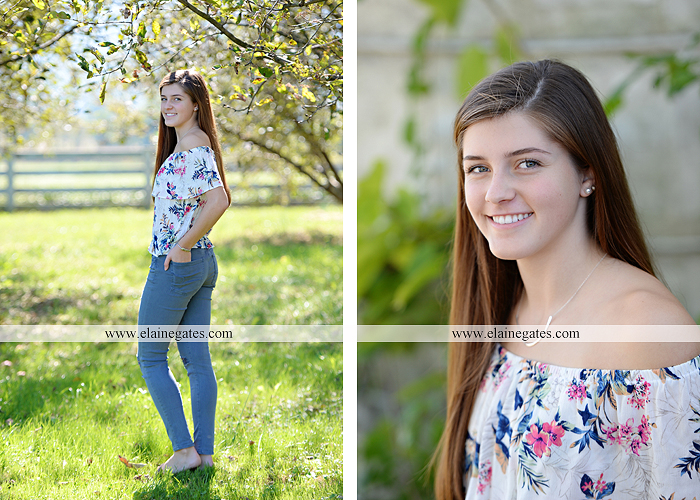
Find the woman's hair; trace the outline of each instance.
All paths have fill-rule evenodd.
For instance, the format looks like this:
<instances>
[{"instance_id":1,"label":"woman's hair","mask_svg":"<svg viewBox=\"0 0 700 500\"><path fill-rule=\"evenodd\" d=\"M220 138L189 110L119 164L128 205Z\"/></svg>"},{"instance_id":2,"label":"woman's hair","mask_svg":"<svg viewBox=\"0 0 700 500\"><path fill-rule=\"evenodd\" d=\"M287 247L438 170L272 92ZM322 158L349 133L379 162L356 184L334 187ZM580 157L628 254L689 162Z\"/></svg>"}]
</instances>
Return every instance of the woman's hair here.
<instances>
[{"instance_id":1,"label":"woman's hair","mask_svg":"<svg viewBox=\"0 0 700 500\"><path fill-rule=\"evenodd\" d=\"M500 260L490 253L487 242L468 211L465 198L462 144L465 130L472 124L512 112L523 113L535 121L548 136L566 149L575 164L582 169L588 168L595 181L596 192L587 198L586 224L591 236L603 252L654 275L653 267L634 208L615 137L599 100L589 82L579 71L558 61L544 60L536 62L519 62L501 70L483 80L472 89L457 114L454 127L454 139L457 146L459 189L453 249L453 279L450 323L454 325L483 325L506 324L523 287L516 261ZM463 481L467 428L480 383L488 367L494 347L493 343L452 343L449 348L447 380L447 407L446 426L434 459L437 464L435 490L437 500L455 500L464 496Z\"/></svg>"},{"instance_id":2,"label":"woman's hair","mask_svg":"<svg viewBox=\"0 0 700 500\"><path fill-rule=\"evenodd\" d=\"M171 72L162 79L159 86L159 94L165 85L179 84L198 108L197 119L199 128L207 134L211 143L211 148L214 152L220 178L230 202L230 191L225 176L221 148L218 140L218 136L206 82L200 74L191 70L181 70ZM166 125L162 113L160 113L159 131L153 182L161 165L174 151L177 141L177 137L175 129Z\"/></svg>"}]
</instances>

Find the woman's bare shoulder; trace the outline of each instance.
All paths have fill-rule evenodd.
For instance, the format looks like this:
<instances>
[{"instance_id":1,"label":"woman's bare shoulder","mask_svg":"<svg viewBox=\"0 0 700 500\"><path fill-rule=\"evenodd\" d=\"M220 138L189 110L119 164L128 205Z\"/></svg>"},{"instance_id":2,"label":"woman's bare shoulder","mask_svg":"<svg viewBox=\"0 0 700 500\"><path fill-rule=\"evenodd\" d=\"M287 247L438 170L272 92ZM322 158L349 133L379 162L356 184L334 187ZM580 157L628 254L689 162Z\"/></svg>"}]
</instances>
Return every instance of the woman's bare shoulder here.
<instances>
[{"instance_id":1,"label":"woman's bare shoulder","mask_svg":"<svg viewBox=\"0 0 700 500\"><path fill-rule=\"evenodd\" d=\"M608 289L611 293L607 300L605 310L608 315L615 317L615 321L611 321L610 324L669 325L696 324L680 302L660 280L646 272L616 259L608 269Z\"/></svg>"},{"instance_id":2,"label":"woman's bare shoulder","mask_svg":"<svg viewBox=\"0 0 700 500\"><path fill-rule=\"evenodd\" d=\"M204 131L200 130L195 130L188 134L181 140L180 145L181 150L190 150L199 147L211 147L211 142L208 136Z\"/></svg>"}]
</instances>

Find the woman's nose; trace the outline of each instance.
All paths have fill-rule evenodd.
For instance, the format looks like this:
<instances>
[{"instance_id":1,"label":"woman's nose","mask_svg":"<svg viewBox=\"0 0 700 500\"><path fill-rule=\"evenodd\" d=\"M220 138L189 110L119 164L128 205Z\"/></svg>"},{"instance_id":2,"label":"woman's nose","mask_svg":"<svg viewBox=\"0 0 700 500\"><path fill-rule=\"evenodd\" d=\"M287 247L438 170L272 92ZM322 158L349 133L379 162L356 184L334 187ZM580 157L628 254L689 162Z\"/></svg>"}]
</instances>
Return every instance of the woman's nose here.
<instances>
[{"instance_id":1,"label":"woman's nose","mask_svg":"<svg viewBox=\"0 0 700 500\"><path fill-rule=\"evenodd\" d=\"M515 196L515 190L510 176L505 172L499 173L497 172L492 176L490 184L485 197L486 201L494 204L498 204L504 201L511 201Z\"/></svg>"}]
</instances>

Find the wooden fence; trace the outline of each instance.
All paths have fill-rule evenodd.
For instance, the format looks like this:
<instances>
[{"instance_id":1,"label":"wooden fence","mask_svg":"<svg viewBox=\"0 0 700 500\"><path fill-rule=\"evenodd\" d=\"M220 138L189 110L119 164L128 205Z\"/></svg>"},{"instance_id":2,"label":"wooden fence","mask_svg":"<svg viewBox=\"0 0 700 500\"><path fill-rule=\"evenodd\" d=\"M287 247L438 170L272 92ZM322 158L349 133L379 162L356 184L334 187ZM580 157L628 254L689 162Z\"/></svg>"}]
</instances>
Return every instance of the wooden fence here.
<instances>
[{"instance_id":1,"label":"wooden fence","mask_svg":"<svg viewBox=\"0 0 700 500\"><path fill-rule=\"evenodd\" d=\"M72 193L83 193L89 196L98 193L122 193L129 194L127 203L107 202L111 206L118 205L141 206L148 207L151 202L151 178L153 170L153 152L151 148L136 147L101 148L90 152L63 152L47 153L25 152L12 154L6 161L7 168L3 171L0 165L0 187L5 184L5 188L0 190L5 199L4 208L0 203L0 210L12 211L17 208L57 208L76 205L69 203L55 203L50 200L57 196ZM279 204L290 205L313 204L324 201L317 189L310 185L297 186L294 193L289 193L283 185L258 184L242 186L229 182L233 197L233 205L266 205ZM26 177L49 176L105 176L104 182L97 182L98 186L83 187L67 186L36 186L43 182L27 182ZM17 206L17 195L25 194L37 195L49 200L38 207L35 202ZM41 169L35 166L28 168L25 163L74 163L66 168ZM105 168L80 168L76 165L87 162L98 163ZM99 206L105 203L82 202L79 206ZM129 185L125 185L123 175L131 174ZM134 182L134 175L142 177L142 181ZM116 168L120 163L129 165L124 168ZM6 183L2 183L3 175L6 179ZM24 177L25 182L17 182ZM22 187L29 184L33 187Z\"/></svg>"}]
</instances>

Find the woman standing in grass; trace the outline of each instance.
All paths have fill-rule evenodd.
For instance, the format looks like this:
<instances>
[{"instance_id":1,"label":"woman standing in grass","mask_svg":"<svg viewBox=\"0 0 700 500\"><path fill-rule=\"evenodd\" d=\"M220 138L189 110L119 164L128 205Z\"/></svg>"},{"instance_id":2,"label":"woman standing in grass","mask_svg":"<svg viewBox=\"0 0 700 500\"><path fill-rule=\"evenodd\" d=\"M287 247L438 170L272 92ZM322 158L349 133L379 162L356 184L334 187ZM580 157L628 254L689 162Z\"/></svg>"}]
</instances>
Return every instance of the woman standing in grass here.
<instances>
[{"instance_id":1,"label":"woman standing in grass","mask_svg":"<svg viewBox=\"0 0 700 500\"><path fill-rule=\"evenodd\" d=\"M485 79L470 92L457 115L454 134L459 159L459 195L455 233L451 325L695 325L677 299L656 278L637 218L612 130L593 88L580 72L562 63L546 61L517 63ZM448 371L447 420L439 451L435 488L437 500L541 498L581 499L693 498L700 490L700 444L700 343L539 343L505 342L501 344L475 342L451 344ZM673 336L673 328L658 334Z\"/></svg>"},{"instance_id":2,"label":"woman standing in grass","mask_svg":"<svg viewBox=\"0 0 700 500\"><path fill-rule=\"evenodd\" d=\"M170 73L160 82L161 114L152 195L155 201L152 240L149 250L152 259L139 310L139 329L184 325L209 325L211 316L211 295L217 279L217 264L208 233L230 204L230 194L225 178L220 147L206 83L200 75L192 71L184 70ZM167 363L168 342L143 340L138 344L138 361L149 391L166 428L175 453L158 469L176 472L197 467L213 465L214 428L217 388L207 342L177 342L178 349L190 380L194 441L190 436L179 390Z\"/></svg>"}]
</instances>

